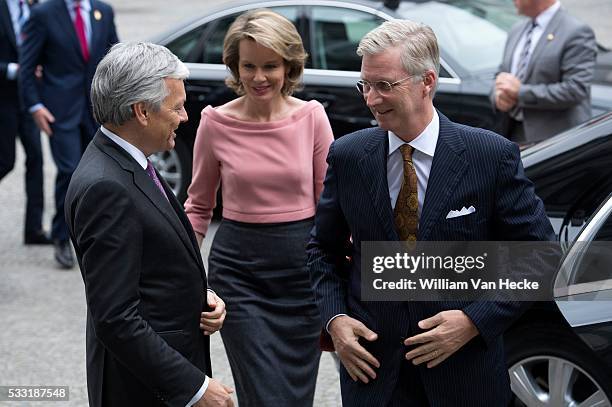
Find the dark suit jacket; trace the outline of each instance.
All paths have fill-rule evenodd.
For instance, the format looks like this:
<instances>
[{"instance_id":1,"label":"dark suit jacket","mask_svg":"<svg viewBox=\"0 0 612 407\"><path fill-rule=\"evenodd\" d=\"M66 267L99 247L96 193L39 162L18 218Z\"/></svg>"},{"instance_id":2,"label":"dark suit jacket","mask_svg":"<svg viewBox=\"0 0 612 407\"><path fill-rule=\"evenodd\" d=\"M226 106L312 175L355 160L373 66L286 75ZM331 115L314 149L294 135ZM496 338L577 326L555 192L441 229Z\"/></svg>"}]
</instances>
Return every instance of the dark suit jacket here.
<instances>
[{"instance_id":1,"label":"dark suit jacket","mask_svg":"<svg viewBox=\"0 0 612 407\"><path fill-rule=\"evenodd\" d=\"M0 1L0 108L10 107L14 107L18 100L17 81L7 79L8 63L18 63L18 49L9 9L5 1Z\"/></svg>"},{"instance_id":2,"label":"dark suit jacket","mask_svg":"<svg viewBox=\"0 0 612 407\"><path fill-rule=\"evenodd\" d=\"M170 203L163 196L152 180L132 157L99 131L87 148L79 165L73 175L66 197L65 214L85 285L88 308L87 321L87 371L90 406L139 406L164 405L184 407L204 383L205 374L211 375L208 338L199 330L199 317L205 306L206 280L205 271L194 234L182 207L162 179Z\"/></svg>"},{"instance_id":3,"label":"dark suit jacket","mask_svg":"<svg viewBox=\"0 0 612 407\"><path fill-rule=\"evenodd\" d=\"M91 0L92 7L90 18L92 30L90 48L90 57L87 63L84 61L74 26L64 0L49 0L33 8L30 17L24 28L24 39L21 52L21 65L19 80L25 107L29 108L38 103L43 103L55 117L54 128L72 129L79 125L85 113L91 116L90 90L92 79L97 65L112 45L118 41L114 21L114 13L110 6L98 0ZM43 66L43 82L37 82L34 73L38 64Z\"/></svg>"},{"instance_id":4,"label":"dark suit jacket","mask_svg":"<svg viewBox=\"0 0 612 407\"><path fill-rule=\"evenodd\" d=\"M543 140L588 120L591 116L591 84L593 79L597 50L594 32L589 26L573 17L561 8L554 15L535 47L529 61L525 78L519 92L518 104L523 110L524 117L523 124L526 141L531 142ZM509 32L499 72L510 72L513 54L520 39L531 23L528 19L515 24ZM507 136L509 119L505 113L502 133ZM493 90L490 96L494 108L494 90Z\"/></svg>"},{"instance_id":5,"label":"dark suit jacket","mask_svg":"<svg viewBox=\"0 0 612 407\"><path fill-rule=\"evenodd\" d=\"M401 341L421 331L416 324L420 321L446 309L462 309L478 328L480 335L438 366L431 369L418 367L431 406L507 406L510 392L501 336L505 329L522 312L521 304L461 302L361 302L360 297L361 241L398 241L388 189L386 168L388 145L387 132L377 127L356 132L338 139L331 146L328 158L328 169L309 246L309 265L316 298L325 324L335 315L344 313L361 321L380 336L376 341L365 345L381 363L376 379L369 384L354 383L345 373L341 374L343 401L348 406L387 405L397 381L399 369L407 349ZM426 241L553 240L554 235L540 199L535 196L532 183L524 176L517 146L492 132L452 123L440 113L440 130L419 225L418 239ZM472 205L476 208L476 213L446 220L447 212ZM346 256L353 258L350 264L343 265ZM343 266L348 267L348 275L341 275Z\"/></svg>"}]
</instances>

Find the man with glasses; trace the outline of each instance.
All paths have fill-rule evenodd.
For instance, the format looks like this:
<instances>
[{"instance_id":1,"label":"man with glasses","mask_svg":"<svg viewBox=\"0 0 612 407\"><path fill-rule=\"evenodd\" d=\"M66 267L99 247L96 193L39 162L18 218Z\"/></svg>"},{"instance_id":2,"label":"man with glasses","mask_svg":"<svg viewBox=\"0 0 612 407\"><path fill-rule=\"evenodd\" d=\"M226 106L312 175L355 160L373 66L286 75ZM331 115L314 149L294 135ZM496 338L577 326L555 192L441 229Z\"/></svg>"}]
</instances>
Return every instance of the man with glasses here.
<instances>
[{"instance_id":1,"label":"man with glasses","mask_svg":"<svg viewBox=\"0 0 612 407\"><path fill-rule=\"evenodd\" d=\"M338 138L329 149L329 165L308 249L311 279L326 331L330 335L343 366L340 372L343 404L350 406L506 406L511 396L501 336L504 331L525 308L518 303L450 302L367 302L361 300L361 243L368 241L416 241L553 240L554 233L531 183L524 175L517 146L495 133L453 123L433 107L433 98L438 79L439 53L436 37L430 27L405 20L387 21L366 35L360 42L357 52L362 58L361 79L356 85L379 125Z\"/></svg>"}]
</instances>

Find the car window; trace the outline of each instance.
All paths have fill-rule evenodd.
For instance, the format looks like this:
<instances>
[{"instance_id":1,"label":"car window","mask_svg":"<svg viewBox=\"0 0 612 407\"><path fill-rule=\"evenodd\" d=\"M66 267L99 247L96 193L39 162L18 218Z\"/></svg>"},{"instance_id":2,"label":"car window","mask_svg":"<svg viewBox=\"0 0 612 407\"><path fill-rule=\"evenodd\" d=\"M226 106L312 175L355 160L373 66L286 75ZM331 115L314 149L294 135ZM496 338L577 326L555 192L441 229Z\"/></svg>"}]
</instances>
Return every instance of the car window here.
<instances>
[{"instance_id":1,"label":"car window","mask_svg":"<svg viewBox=\"0 0 612 407\"><path fill-rule=\"evenodd\" d=\"M411 2L401 2L397 12L404 18L424 23L432 28L436 35L440 48L465 69L470 72L497 69L501 61L507 35L506 30L488 20L459 7L434 1L429 1L423 3L415 4Z\"/></svg>"},{"instance_id":2,"label":"car window","mask_svg":"<svg viewBox=\"0 0 612 407\"><path fill-rule=\"evenodd\" d=\"M592 242L588 243L577 242L576 244L585 244L584 251L575 274L574 280L575 284L603 281L608 279L612 279L612 270L610 266L612 262L612 214L610 214L597 231Z\"/></svg>"},{"instance_id":3,"label":"car window","mask_svg":"<svg viewBox=\"0 0 612 407\"><path fill-rule=\"evenodd\" d=\"M361 65L361 58L355 53L360 40L365 34L379 25L384 21L382 18L365 12L344 8L337 7L315 6L311 12L311 17L313 26L312 53L313 67L319 69L354 71L360 71Z\"/></svg>"},{"instance_id":4,"label":"car window","mask_svg":"<svg viewBox=\"0 0 612 407\"><path fill-rule=\"evenodd\" d=\"M181 60L184 62L193 62L194 57L189 55L194 53L193 52L201 38L203 33L206 29L206 25L202 25L192 30L168 43L166 47L172 52Z\"/></svg>"},{"instance_id":5,"label":"car window","mask_svg":"<svg viewBox=\"0 0 612 407\"><path fill-rule=\"evenodd\" d=\"M507 31L521 18L516 11L516 9L511 0L445 0L445 2L452 5L465 10L476 16L482 18Z\"/></svg>"},{"instance_id":6,"label":"car window","mask_svg":"<svg viewBox=\"0 0 612 407\"><path fill-rule=\"evenodd\" d=\"M439 69L439 77L442 78L452 78L452 77L448 71L441 65Z\"/></svg>"},{"instance_id":7,"label":"car window","mask_svg":"<svg viewBox=\"0 0 612 407\"><path fill-rule=\"evenodd\" d=\"M206 39L202 45L202 52L198 61L198 63L222 64L223 46L225 35L231 24L236 19L238 15L234 14L234 15L224 17L219 19L214 22L214 29L209 30Z\"/></svg>"},{"instance_id":8,"label":"car window","mask_svg":"<svg viewBox=\"0 0 612 407\"><path fill-rule=\"evenodd\" d=\"M202 25L191 31L170 42L167 46L170 50L182 60L186 62L218 64L222 64L223 42L227 31L232 23L241 13L237 13L222 17ZM295 24L298 17L298 11L297 7L287 6L282 7L272 7L271 9L287 18Z\"/></svg>"}]
</instances>

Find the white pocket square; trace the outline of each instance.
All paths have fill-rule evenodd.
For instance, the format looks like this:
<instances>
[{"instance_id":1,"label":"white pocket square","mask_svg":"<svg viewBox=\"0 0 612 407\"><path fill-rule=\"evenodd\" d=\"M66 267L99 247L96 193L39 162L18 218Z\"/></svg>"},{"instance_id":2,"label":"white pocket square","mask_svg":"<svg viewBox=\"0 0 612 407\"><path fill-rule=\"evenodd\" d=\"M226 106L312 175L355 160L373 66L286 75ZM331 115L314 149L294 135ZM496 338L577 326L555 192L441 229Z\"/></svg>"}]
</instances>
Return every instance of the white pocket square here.
<instances>
[{"instance_id":1,"label":"white pocket square","mask_svg":"<svg viewBox=\"0 0 612 407\"><path fill-rule=\"evenodd\" d=\"M474 206L470 206L469 208L464 207L460 210L452 210L447 214L446 219L457 218L455 217L465 216L474 213L476 210Z\"/></svg>"}]
</instances>

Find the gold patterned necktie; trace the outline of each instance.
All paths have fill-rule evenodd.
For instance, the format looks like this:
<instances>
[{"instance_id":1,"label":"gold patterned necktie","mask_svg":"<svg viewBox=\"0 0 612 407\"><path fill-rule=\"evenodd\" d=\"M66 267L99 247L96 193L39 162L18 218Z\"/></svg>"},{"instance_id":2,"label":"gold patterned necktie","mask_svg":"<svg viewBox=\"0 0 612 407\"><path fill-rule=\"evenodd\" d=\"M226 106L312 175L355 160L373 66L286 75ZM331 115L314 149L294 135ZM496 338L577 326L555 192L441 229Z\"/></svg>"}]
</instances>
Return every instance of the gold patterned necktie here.
<instances>
[{"instance_id":1,"label":"gold patterned necktie","mask_svg":"<svg viewBox=\"0 0 612 407\"><path fill-rule=\"evenodd\" d=\"M418 204L417 175L412 161L413 147L407 144L403 144L400 149L403 159L403 182L395 205L394 214L395 224L401 241L416 241L418 228Z\"/></svg>"}]
</instances>

